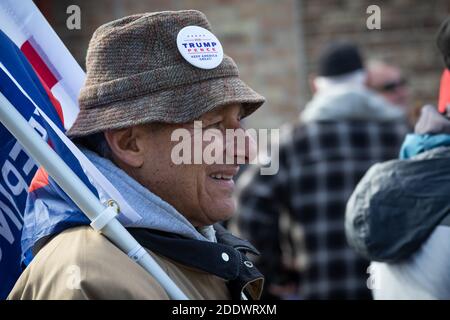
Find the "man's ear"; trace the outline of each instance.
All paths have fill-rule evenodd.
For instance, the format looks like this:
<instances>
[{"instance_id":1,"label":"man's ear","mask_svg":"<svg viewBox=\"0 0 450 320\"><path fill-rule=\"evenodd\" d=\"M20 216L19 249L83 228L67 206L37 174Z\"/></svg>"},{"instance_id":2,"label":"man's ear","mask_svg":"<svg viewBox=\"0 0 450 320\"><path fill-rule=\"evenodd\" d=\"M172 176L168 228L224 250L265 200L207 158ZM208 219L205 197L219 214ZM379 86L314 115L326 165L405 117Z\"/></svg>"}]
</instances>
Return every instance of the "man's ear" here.
<instances>
[{"instance_id":1,"label":"man's ear","mask_svg":"<svg viewBox=\"0 0 450 320\"><path fill-rule=\"evenodd\" d=\"M144 161L144 151L141 144L138 140L141 138L142 132L140 132L139 127L130 127L130 128L115 130L108 130L104 132L105 138L107 141L115 159L120 161L129 166L134 168L138 168L142 166Z\"/></svg>"}]
</instances>

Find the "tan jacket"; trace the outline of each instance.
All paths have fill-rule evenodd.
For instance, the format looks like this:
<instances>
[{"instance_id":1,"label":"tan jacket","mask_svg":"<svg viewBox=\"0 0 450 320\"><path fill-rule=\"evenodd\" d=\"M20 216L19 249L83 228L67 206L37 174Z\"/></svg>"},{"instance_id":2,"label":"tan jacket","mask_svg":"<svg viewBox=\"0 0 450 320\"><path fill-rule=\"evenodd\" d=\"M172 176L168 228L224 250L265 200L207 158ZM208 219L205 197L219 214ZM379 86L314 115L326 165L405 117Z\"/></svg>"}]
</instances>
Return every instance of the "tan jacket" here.
<instances>
[{"instance_id":1,"label":"tan jacket","mask_svg":"<svg viewBox=\"0 0 450 320\"><path fill-rule=\"evenodd\" d=\"M157 281L106 238L87 226L83 226L66 230L55 237L41 249L21 276L7 299L168 299L167 295ZM150 253L168 275L190 299L230 299L230 294L225 280L199 270L191 268L150 252ZM255 298L259 297L262 287L262 281L252 284L252 292Z\"/></svg>"}]
</instances>

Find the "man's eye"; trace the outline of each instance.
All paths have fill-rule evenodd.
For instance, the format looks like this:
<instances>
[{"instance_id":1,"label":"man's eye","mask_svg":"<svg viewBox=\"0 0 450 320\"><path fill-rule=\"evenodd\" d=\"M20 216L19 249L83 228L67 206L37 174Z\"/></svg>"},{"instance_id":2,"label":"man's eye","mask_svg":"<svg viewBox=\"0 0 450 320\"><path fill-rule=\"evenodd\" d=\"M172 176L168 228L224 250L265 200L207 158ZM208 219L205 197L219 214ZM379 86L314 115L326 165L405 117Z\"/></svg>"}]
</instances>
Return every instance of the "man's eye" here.
<instances>
[{"instance_id":1,"label":"man's eye","mask_svg":"<svg viewBox=\"0 0 450 320\"><path fill-rule=\"evenodd\" d=\"M206 127L206 129L210 129L215 128L220 129L221 125L222 122L220 121L218 122L217 122L210 124Z\"/></svg>"}]
</instances>

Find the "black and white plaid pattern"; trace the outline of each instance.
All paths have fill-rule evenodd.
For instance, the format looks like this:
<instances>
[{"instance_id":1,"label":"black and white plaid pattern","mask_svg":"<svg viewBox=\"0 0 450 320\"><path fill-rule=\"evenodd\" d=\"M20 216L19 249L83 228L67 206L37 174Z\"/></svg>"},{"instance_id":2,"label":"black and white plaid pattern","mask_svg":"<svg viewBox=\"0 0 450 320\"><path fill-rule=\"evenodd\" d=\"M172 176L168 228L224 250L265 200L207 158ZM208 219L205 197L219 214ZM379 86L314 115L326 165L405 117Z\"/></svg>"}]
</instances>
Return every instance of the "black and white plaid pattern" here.
<instances>
[{"instance_id":1,"label":"black and white plaid pattern","mask_svg":"<svg viewBox=\"0 0 450 320\"><path fill-rule=\"evenodd\" d=\"M401 122L346 121L342 122L324 121L298 125L291 128L287 138L282 140L280 148L280 169L278 174L270 176L261 175L259 170L252 168L240 182L238 223L241 232L263 253L258 262L260 269L266 275L268 282L275 281L282 271L281 262L279 215L282 210L287 210L292 219L304 227L306 252L308 259L307 268L301 273L300 298L307 299L363 299L372 297L366 285L368 262L359 257L347 244L344 228L345 210L346 203L354 188L367 170L374 163L396 158L401 144L407 131L407 126Z\"/></svg>"}]
</instances>

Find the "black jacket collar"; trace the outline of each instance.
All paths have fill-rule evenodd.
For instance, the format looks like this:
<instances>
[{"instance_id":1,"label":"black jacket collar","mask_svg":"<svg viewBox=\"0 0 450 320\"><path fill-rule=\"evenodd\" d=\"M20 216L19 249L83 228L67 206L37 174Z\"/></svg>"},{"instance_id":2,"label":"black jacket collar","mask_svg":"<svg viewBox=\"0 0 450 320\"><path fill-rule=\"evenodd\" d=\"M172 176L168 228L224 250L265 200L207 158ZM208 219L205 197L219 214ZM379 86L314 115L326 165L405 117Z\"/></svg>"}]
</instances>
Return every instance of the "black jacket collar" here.
<instances>
[{"instance_id":1,"label":"black jacket collar","mask_svg":"<svg viewBox=\"0 0 450 320\"><path fill-rule=\"evenodd\" d=\"M250 297L255 299L259 298L262 288L264 277L248 259L245 253L260 254L248 241L239 238L233 235L220 225L214 225L216 232L217 243L205 241L190 239L174 234L155 230L140 228L129 228L128 230L136 239L141 245L154 252L187 266L192 267L228 280L227 284L233 299L240 299L242 291L246 290Z\"/></svg>"}]
</instances>

